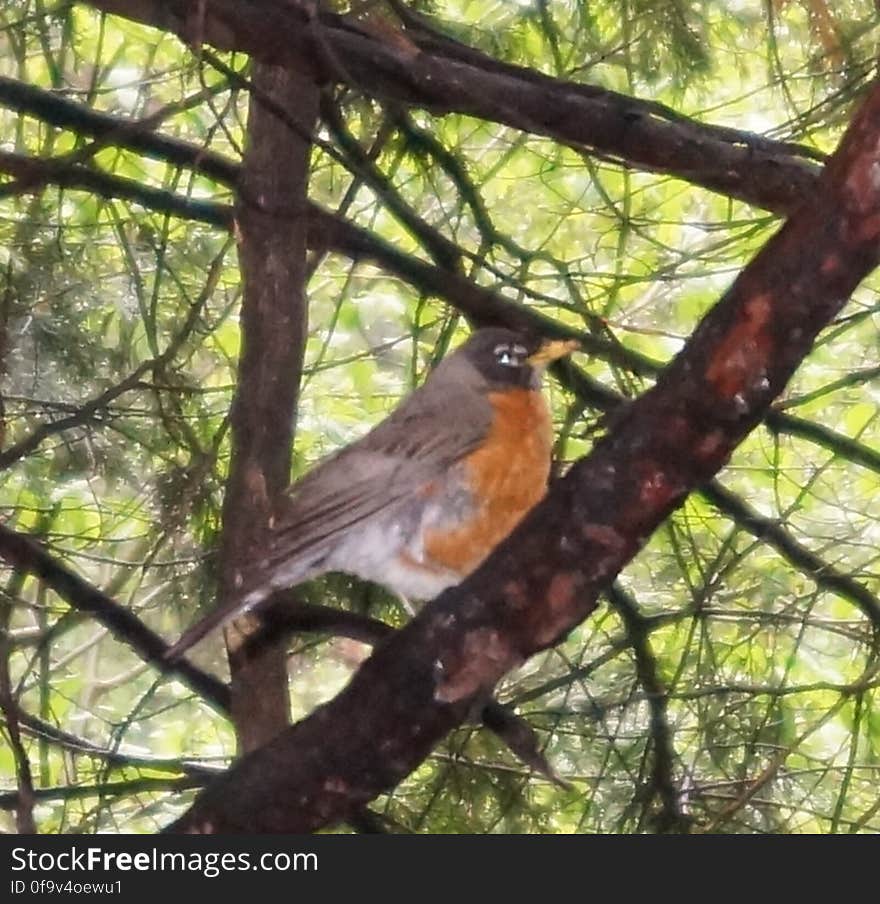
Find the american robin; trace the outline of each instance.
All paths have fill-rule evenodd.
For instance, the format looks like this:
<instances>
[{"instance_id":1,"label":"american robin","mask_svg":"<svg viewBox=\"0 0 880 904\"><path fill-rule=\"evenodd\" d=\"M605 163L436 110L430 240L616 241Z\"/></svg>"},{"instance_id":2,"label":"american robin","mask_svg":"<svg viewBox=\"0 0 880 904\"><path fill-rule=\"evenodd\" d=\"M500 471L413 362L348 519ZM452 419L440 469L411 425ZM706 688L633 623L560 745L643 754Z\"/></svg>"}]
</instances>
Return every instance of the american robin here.
<instances>
[{"instance_id":1,"label":"american robin","mask_svg":"<svg viewBox=\"0 0 880 904\"><path fill-rule=\"evenodd\" d=\"M268 532L264 553L241 579L241 596L192 625L165 655L173 660L218 625L255 607L277 590L287 588L327 572L340 571L381 584L409 600L428 600L470 575L545 494L551 461L552 434L550 413L539 386L546 365L580 347L576 341L544 340L499 327L480 330L433 370L426 381L364 437L330 456L287 489Z\"/></svg>"}]
</instances>

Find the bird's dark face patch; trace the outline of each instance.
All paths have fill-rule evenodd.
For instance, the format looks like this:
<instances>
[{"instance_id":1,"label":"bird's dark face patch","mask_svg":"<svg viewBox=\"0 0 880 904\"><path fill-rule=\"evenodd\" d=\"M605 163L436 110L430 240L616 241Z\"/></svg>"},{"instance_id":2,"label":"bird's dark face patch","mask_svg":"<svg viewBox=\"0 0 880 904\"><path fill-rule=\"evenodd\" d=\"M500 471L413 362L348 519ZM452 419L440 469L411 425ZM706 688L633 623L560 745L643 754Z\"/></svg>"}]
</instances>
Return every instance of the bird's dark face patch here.
<instances>
[{"instance_id":1,"label":"bird's dark face patch","mask_svg":"<svg viewBox=\"0 0 880 904\"><path fill-rule=\"evenodd\" d=\"M537 387L541 374L531 366L529 359L538 349L541 344L540 338L501 328L487 328L476 332L461 350L489 384L527 388Z\"/></svg>"}]
</instances>

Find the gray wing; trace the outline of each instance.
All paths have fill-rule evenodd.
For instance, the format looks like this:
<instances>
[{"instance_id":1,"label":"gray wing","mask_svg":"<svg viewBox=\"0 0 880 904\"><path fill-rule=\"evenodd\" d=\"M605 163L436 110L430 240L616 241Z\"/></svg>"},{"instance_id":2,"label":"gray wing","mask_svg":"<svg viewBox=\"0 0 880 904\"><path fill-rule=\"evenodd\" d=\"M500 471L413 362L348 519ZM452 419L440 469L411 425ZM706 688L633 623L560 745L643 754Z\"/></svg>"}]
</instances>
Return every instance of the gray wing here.
<instances>
[{"instance_id":1,"label":"gray wing","mask_svg":"<svg viewBox=\"0 0 880 904\"><path fill-rule=\"evenodd\" d=\"M345 533L376 513L411 496L480 445L490 428L492 408L484 396L432 393L429 401L419 390L389 417L360 440L321 463L288 490L260 565L271 570L283 560L287 571L297 557L308 563L324 556Z\"/></svg>"},{"instance_id":2,"label":"gray wing","mask_svg":"<svg viewBox=\"0 0 880 904\"><path fill-rule=\"evenodd\" d=\"M414 494L480 445L491 425L492 407L484 395L451 384L452 380L440 379L426 395L427 385L413 393L400 407L363 438L320 463L286 492L267 543L265 553L243 577L242 596L214 609L185 631L179 640L166 651L165 658L172 662L217 626L259 604L282 584L289 587L319 572L321 562L342 538L366 519Z\"/></svg>"}]
</instances>

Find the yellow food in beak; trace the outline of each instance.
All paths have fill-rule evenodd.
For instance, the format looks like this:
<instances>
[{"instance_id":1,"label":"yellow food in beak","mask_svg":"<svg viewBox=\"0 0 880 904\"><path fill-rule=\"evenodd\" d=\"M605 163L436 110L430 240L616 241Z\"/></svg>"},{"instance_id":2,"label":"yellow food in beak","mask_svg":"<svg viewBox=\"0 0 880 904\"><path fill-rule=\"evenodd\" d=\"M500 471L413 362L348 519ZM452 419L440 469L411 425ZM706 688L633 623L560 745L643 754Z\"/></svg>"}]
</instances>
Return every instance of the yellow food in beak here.
<instances>
[{"instance_id":1,"label":"yellow food in beak","mask_svg":"<svg viewBox=\"0 0 880 904\"><path fill-rule=\"evenodd\" d=\"M577 340L546 340L537 351L527 358L527 362L531 367L543 368L555 361L581 348L581 343Z\"/></svg>"}]
</instances>

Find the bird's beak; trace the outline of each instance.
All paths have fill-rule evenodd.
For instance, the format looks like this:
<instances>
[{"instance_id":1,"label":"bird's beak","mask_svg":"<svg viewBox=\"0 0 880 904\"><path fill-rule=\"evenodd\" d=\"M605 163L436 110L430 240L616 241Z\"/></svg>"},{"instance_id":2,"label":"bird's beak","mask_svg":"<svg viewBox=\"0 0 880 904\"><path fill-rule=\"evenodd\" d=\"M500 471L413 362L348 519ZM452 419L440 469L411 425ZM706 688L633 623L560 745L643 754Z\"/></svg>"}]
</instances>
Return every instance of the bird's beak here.
<instances>
[{"instance_id":1,"label":"bird's beak","mask_svg":"<svg viewBox=\"0 0 880 904\"><path fill-rule=\"evenodd\" d=\"M554 361L580 349L583 345L577 340L546 340L541 345L526 361L532 367L544 368Z\"/></svg>"}]
</instances>

